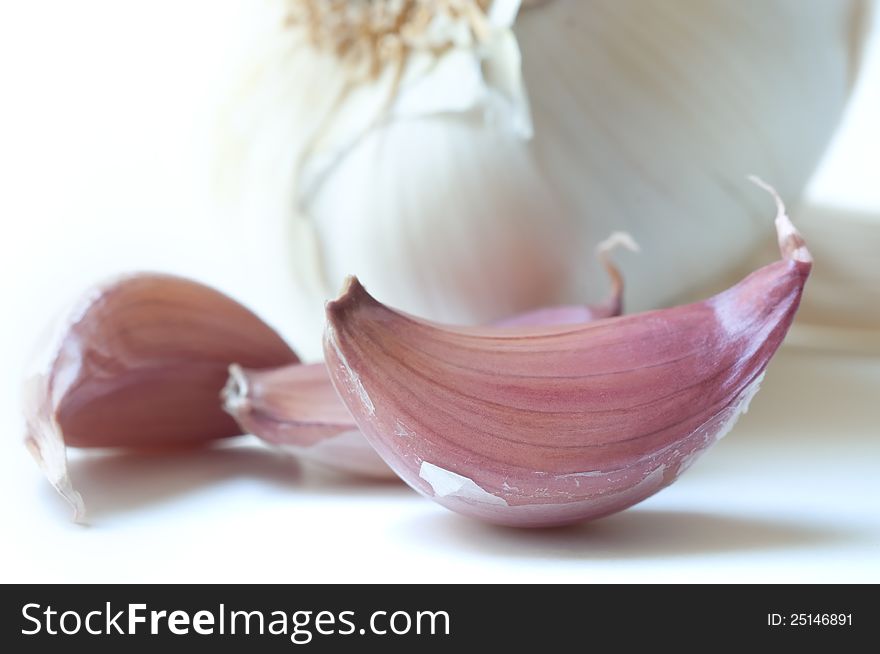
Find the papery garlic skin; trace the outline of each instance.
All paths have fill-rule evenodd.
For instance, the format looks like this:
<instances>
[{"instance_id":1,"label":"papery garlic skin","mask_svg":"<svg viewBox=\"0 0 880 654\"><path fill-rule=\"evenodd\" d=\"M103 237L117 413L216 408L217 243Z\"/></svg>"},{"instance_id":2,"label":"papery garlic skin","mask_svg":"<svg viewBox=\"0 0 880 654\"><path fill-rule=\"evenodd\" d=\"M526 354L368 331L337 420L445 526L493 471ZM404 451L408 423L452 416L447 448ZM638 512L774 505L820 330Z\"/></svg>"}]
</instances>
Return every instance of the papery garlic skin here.
<instances>
[{"instance_id":1,"label":"papery garlic skin","mask_svg":"<svg viewBox=\"0 0 880 654\"><path fill-rule=\"evenodd\" d=\"M823 155L845 107L858 66L866 1L735 0L682 0L651 2L640 0L552 0L533 10L521 12L515 25L536 136L530 146L537 165L565 205L567 214L585 218L576 224L584 236L612 226L632 232L652 253L630 263L628 298L634 311L654 307L729 280L730 272L739 272L762 241L765 221L759 204L742 189L741 179L748 170L770 180L784 198L798 199ZM574 293L590 292L590 275L582 269L572 278Z\"/></svg>"},{"instance_id":2,"label":"papery garlic skin","mask_svg":"<svg viewBox=\"0 0 880 654\"><path fill-rule=\"evenodd\" d=\"M458 324L486 323L533 308L571 301L562 294L568 279L576 274L575 259L588 259L589 247L573 241L563 212L522 143L499 130L487 129L480 114L396 122L368 135L336 168L310 205L329 285L336 289L351 270L407 311L443 322ZM498 288L516 289L499 293Z\"/></svg>"},{"instance_id":3,"label":"papery garlic skin","mask_svg":"<svg viewBox=\"0 0 880 654\"><path fill-rule=\"evenodd\" d=\"M389 59L375 74L336 56L332 47L314 48L311 30L279 20L276 33L257 48L256 63L229 112L230 149L226 154L245 190L251 270L292 300L286 312L275 306L275 323L294 325L285 333L305 359L319 359L324 304L352 269L371 283L386 286L387 296L412 311L448 322L482 323L533 308L561 304L561 288L574 269L572 259L589 251L570 240L566 220L522 143L531 135L530 116L519 70L518 50L511 29L519 0L488 3L468 0L461 4L478 9L476 14L451 14L443 3L407 3L426 6L437 15L403 59ZM499 297L492 282L517 275L517 291L510 297ZM288 257L270 255L282 240L293 247ZM286 0L271 6L296 9L304 4L297 0ZM478 6L492 4L485 14Z\"/></svg>"},{"instance_id":4,"label":"papery garlic skin","mask_svg":"<svg viewBox=\"0 0 880 654\"><path fill-rule=\"evenodd\" d=\"M603 266L611 281L611 291L605 301L596 305L567 305L548 307L531 310L502 320L496 320L492 324L496 326L545 326L583 323L605 318L620 316L623 312L623 302L624 280L622 274L617 265L610 257L611 252L618 247L623 247L633 252L640 252L640 247L629 233L623 232L614 232L596 247L596 259Z\"/></svg>"},{"instance_id":5,"label":"papery garlic skin","mask_svg":"<svg viewBox=\"0 0 880 654\"><path fill-rule=\"evenodd\" d=\"M452 510L495 523L528 527L557 525L599 517L627 508L673 482L700 453L727 433L754 395L767 366L793 320L813 260L780 204L776 227L783 259L760 269L731 288L703 302L572 326L464 329L437 326L390 309L372 298L356 280L329 306L324 350L333 383L364 434L384 460L414 489ZM405 435L396 433L397 425L405 425Z\"/></svg>"},{"instance_id":6,"label":"papery garlic skin","mask_svg":"<svg viewBox=\"0 0 880 654\"><path fill-rule=\"evenodd\" d=\"M235 421L222 410L219 397L230 361L241 361L258 368L298 362L298 358L275 331L246 308L216 290L190 280L164 274L140 273L120 277L91 289L64 319L54 341L47 350L45 366L25 382L26 444L54 486L73 505L76 521L84 520L82 497L73 489L67 474L66 446L152 448L189 446L242 433Z\"/></svg>"},{"instance_id":7,"label":"papery garlic skin","mask_svg":"<svg viewBox=\"0 0 880 654\"><path fill-rule=\"evenodd\" d=\"M298 325L287 333L303 356L315 358L322 303L334 294L347 274L354 274L391 305L438 322L479 325L536 307L570 302L596 294L601 278L584 252L610 228L625 228L653 249L651 255L627 264L634 281L630 304L641 311L712 283L744 261L760 236L763 224L755 204L737 190L744 171L753 170L775 180L785 197L798 197L832 133L847 97L861 36L854 27L864 3L858 0L812 2L699 0L652 2L633 0L548 1L519 7L519 0L467 1L467 16L482 15L475 30L472 18L451 18L440 9L425 37L436 50L406 40L406 57L389 58L370 75L334 53L331 41L314 48L307 31L288 25L266 35L248 84L231 107L241 148L235 158L253 184L250 195L261 208L247 210L255 274L280 288L292 300L285 318L282 306L274 322ZM276 255L283 239L294 248L290 256ZM301 7L299 0L285 0L280 6Z\"/></svg>"}]
</instances>

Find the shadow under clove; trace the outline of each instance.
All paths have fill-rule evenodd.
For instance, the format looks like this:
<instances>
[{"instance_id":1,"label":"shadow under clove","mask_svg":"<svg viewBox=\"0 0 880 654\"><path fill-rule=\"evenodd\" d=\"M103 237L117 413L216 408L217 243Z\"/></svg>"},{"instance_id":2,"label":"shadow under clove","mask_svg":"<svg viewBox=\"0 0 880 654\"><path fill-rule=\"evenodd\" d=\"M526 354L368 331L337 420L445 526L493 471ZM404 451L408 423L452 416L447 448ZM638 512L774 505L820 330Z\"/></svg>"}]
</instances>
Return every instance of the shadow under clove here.
<instances>
[{"instance_id":1,"label":"shadow under clove","mask_svg":"<svg viewBox=\"0 0 880 654\"><path fill-rule=\"evenodd\" d=\"M410 490L398 480L377 480L355 477L305 464L283 451L261 445L220 445L212 447L154 452L95 452L79 453L69 464L71 478L85 500L90 525L113 516L129 514L175 501L186 496L240 480L248 480L274 487L281 492L316 495L412 494Z\"/></svg>"},{"instance_id":2,"label":"shadow under clove","mask_svg":"<svg viewBox=\"0 0 880 654\"><path fill-rule=\"evenodd\" d=\"M683 510L632 509L604 519L572 526L549 529L527 530L488 525L446 512L428 512L399 526L400 535L419 547L462 550L513 558L606 560L649 559L804 547L857 539L859 534L801 522L773 520L739 515L725 515Z\"/></svg>"},{"instance_id":3,"label":"shadow under clove","mask_svg":"<svg viewBox=\"0 0 880 654\"><path fill-rule=\"evenodd\" d=\"M271 450L247 447L215 447L143 452L84 452L69 462L70 476L85 500L90 521L112 515L135 512L142 509L163 504L217 485L239 479L252 479L281 488L295 488L302 473L299 464L291 457L280 456Z\"/></svg>"}]
</instances>

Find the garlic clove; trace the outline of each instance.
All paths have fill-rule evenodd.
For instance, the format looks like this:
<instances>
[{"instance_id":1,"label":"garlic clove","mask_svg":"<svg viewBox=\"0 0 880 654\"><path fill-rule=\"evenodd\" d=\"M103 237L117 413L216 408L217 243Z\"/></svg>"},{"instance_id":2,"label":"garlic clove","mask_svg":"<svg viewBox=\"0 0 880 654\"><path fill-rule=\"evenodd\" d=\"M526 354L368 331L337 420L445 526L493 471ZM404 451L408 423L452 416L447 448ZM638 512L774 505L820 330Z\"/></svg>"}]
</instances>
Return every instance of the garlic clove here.
<instances>
[{"instance_id":1,"label":"garlic clove","mask_svg":"<svg viewBox=\"0 0 880 654\"><path fill-rule=\"evenodd\" d=\"M612 287L610 295L601 305L567 305L538 309L526 312L510 318L497 321L492 324L499 326L556 325L578 323L621 315L623 311L623 298L624 282L622 274L610 257L611 252L618 247L623 247L637 253L640 249L633 237L625 232L614 232L596 247L597 258L606 271L611 281Z\"/></svg>"},{"instance_id":2,"label":"garlic clove","mask_svg":"<svg viewBox=\"0 0 880 654\"><path fill-rule=\"evenodd\" d=\"M49 354L48 365L26 383L26 444L55 487L74 507L76 520L83 517L82 501L68 479L65 447L161 447L189 445L242 433L233 419L224 412L217 399L226 379L227 366L235 360L254 367L267 367L296 362L298 357L272 329L246 308L219 292L193 281L165 274L135 274L111 281L88 292L67 318Z\"/></svg>"},{"instance_id":3,"label":"garlic clove","mask_svg":"<svg viewBox=\"0 0 880 654\"><path fill-rule=\"evenodd\" d=\"M519 526L550 526L595 518L627 508L672 483L700 453L727 433L755 394L766 367L790 327L812 264L804 242L788 218L780 202L776 225L783 259L759 269L731 288L703 302L571 326L504 328L480 333L428 323L390 309L372 298L354 277L337 300L328 303L325 354L332 381L365 436L385 460L411 487L454 511L496 523Z\"/></svg>"},{"instance_id":4,"label":"garlic clove","mask_svg":"<svg viewBox=\"0 0 880 654\"><path fill-rule=\"evenodd\" d=\"M485 324L535 308L571 302L562 291L596 237L574 240L563 209L520 141L499 130L487 130L478 115L470 118L397 121L367 135L336 167L307 205L327 283L324 293L314 298L311 306L319 310L351 271L393 305L435 321L456 324ZM428 187L444 198L442 203L430 200L423 193ZM577 299L594 296L595 287L577 295ZM596 278L593 269L579 273ZM299 244L311 248L311 241L301 240ZM300 313L313 311L303 303Z\"/></svg>"},{"instance_id":5,"label":"garlic clove","mask_svg":"<svg viewBox=\"0 0 880 654\"><path fill-rule=\"evenodd\" d=\"M281 447L304 459L315 461L338 470L369 477L392 478L394 474L363 437L348 410L341 401L332 385L325 364L321 362L314 364L294 364L267 370L246 369L238 365L229 366L229 381L223 391L224 408L236 420L243 430L255 435L265 441Z\"/></svg>"},{"instance_id":6,"label":"garlic clove","mask_svg":"<svg viewBox=\"0 0 880 654\"><path fill-rule=\"evenodd\" d=\"M264 440L289 450L298 456L344 471L366 476L386 478L395 476L362 435L355 421L336 393L324 363L313 364L293 364L269 370L246 369L236 364L229 367L229 379L223 391L224 408L244 430ZM638 252L638 246L629 234L616 232L596 247L596 256L610 277L611 289L608 298L600 305L576 305L538 309L495 323L496 327L529 327L580 323L621 314L624 278L611 258L611 252L620 246ZM475 327L469 330L476 334L486 327Z\"/></svg>"}]
</instances>

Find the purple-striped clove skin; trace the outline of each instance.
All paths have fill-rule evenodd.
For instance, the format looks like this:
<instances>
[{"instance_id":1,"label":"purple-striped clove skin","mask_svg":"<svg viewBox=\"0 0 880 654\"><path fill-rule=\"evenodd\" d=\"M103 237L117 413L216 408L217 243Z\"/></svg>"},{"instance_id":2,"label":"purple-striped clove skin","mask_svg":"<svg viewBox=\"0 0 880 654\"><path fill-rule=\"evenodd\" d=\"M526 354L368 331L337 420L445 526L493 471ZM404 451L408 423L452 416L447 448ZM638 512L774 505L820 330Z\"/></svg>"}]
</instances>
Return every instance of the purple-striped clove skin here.
<instances>
[{"instance_id":1,"label":"purple-striped clove skin","mask_svg":"<svg viewBox=\"0 0 880 654\"><path fill-rule=\"evenodd\" d=\"M394 473L364 438L351 415L336 393L324 363L304 365L292 365L270 370L246 369L238 365L231 366L229 380L223 394L225 408L238 422L244 430L274 444L284 447L302 458L312 460L346 472L378 478L396 478ZM622 274L610 258L611 252L620 246L638 252L638 246L629 234L618 231L597 246L596 255L611 280L611 291L605 301L597 305L580 305L553 307L535 310L498 322L495 326L542 326L583 323L621 314L624 284Z\"/></svg>"},{"instance_id":2,"label":"purple-striped clove skin","mask_svg":"<svg viewBox=\"0 0 880 654\"><path fill-rule=\"evenodd\" d=\"M149 448L186 446L243 433L234 420L223 411L219 398L231 361L255 367L278 366L298 362L297 356L274 330L243 306L223 294L202 284L171 275L142 273L119 278L89 291L67 318L49 352L47 365L25 384L26 443L54 486L73 505L76 521L85 518L82 500L67 476L66 446L87 448L106 447Z\"/></svg>"},{"instance_id":3,"label":"purple-striped clove skin","mask_svg":"<svg viewBox=\"0 0 880 654\"><path fill-rule=\"evenodd\" d=\"M338 300L328 303L325 354L331 380L368 441L407 484L451 510L497 524L528 527L561 525L604 516L627 508L672 483L704 450L726 434L746 408L794 317L812 264L810 254L777 197L776 225L782 259L757 270L735 286L707 300L683 306L570 326L461 329L430 324L381 305L352 277Z\"/></svg>"}]
</instances>

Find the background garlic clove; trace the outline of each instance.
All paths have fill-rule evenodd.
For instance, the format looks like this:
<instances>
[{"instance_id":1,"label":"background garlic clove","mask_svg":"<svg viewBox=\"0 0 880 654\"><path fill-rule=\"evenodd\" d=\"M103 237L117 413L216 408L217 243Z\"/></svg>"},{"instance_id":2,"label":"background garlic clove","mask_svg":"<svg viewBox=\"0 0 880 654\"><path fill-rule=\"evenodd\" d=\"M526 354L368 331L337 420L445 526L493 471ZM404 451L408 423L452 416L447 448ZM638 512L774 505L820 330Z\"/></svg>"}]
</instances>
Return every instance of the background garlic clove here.
<instances>
[{"instance_id":1,"label":"background garlic clove","mask_svg":"<svg viewBox=\"0 0 880 654\"><path fill-rule=\"evenodd\" d=\"M384 479L396 477L363 437L347 409L338 397L330 381L325 364L321 362L313 364L294 364L264 370L246 369L234 364L229 369L229 379L222 393L224 408L246 432L306 460L316 462L333 469L361 476Z\"/></svg>"},{"instance_id":2,"label":"background garlic clove","mask_svg":"<svg viewBox=\"0 0 880 654\"><path fill-rule=\"evenodd\" d=\"M596 258L605 269L611 283L611 291L602 303L591 305L584 304L576 305L566 305L534 309L491 324L498 326L527 326L582 323L622 315L624 306L624 279L620 270L611 257L613 250L622 246L633 252L640 252L640 247L627 232L614 232L596 247Z\"/></svg>"},{"instance_id":3,"label":"background garlic clove","mask_svg":"<svg viewBox=\"0 0 880 654\"><path fill-rule=\"evenodd\" d=\"M762 207L740 182L751 171L773 182L783 197L798 199L828 145L848 98L863 36L860 29L866 2L827 0L805 3L795 0L678 0L663 2L636 0L551 1L521 12L515 26L536 136L531 145L537 164L586 238L596 239L611 228L629 230L651 253L627 262L629 306L635 310L656 306L718 282L748 259L762 235ZM578 295L592 292L599 277L581 272L571 279Z\"/></svg>"},{"instance_id":4,"label":"background garlic clove","mask_svg":"<svg viewBox=\"0 0 880 654\"><path fill-rule=\"evenodd\" d=\"M391 303L419 315L456 324L485 323L535 307L561 303L561 291L575 271L574 260L580 257L590 259L591 246L581 250L569 237L570 225L529 153L518 140L498 130L487 129L479 116L454 116L395 122L372 131L346 156L322 185L307 209L317 232L321 256L330 284L335 290L352 270ZM603 274L597 300L606 292L607 280Z\"/></svg>"}]
</instances>

